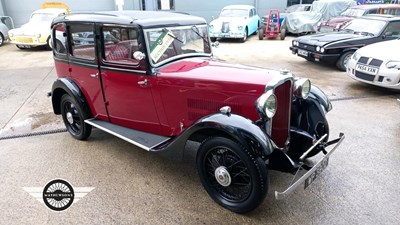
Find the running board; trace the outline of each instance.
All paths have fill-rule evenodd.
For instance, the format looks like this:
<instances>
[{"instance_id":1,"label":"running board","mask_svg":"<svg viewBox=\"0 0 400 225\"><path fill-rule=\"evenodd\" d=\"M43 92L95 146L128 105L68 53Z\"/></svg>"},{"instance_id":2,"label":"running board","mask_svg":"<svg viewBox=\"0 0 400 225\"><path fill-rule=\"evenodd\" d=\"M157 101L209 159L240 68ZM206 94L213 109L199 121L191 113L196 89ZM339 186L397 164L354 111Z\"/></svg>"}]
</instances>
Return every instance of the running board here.
<instances>
[{"instance_id":1,"label":"running board","mask_svg":"<svg viewBox=\"0 0 400 225\"><path fill-rule=\"evenodd\" d=\"M145 132L127 128L104 121L92 118L94 119L89 119L84 122L104 131L124 140L148 151L151 151L155 147L171 139L169 137L161 136Z\"/></svg>"}]
</instances>

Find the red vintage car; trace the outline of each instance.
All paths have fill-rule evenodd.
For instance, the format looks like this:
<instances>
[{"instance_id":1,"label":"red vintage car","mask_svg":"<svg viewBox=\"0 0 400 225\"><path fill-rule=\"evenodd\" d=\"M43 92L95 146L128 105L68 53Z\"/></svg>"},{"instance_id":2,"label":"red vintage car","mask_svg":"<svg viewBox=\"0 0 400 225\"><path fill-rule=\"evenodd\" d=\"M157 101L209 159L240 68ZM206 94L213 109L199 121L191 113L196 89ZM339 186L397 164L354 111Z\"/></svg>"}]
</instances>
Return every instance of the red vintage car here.
<instances>
[{"instance_id":1,"label":"red vintage car","mask_svg":"<svg viewBox=\"0 0 400 225\"><path fill-rule=\"evenodd\" d=\"M72 14L56 18L52 24L52 35L54 60L58 78L53 85L51 93L54 114L61 114L68 132L76 139L85 140L90 136L92 127L104 130L145 150L157 153L172 153L176 156L182 156L188 140L201 143L197 150L196 165L202 184L213 200L227 209L240 213L247 212L257 207L265 198L268 188L268 170L276 170L295 174L301 170L305 173L284 191L275 193L277 199L282 199L304 182L307 187L327 165L329 157L343 139L343 135L332 141L328 141L329 129L325 114L331 110L332 106L327 96L307 79L295 77L287 70L277 71L230 64L213 58L208 29L206 21L200 17L168 12L123 11L86 14ZM306 165L305 160L319 153L320 159L313 165Z\"/></svg>"},{"instance_id":2,"label":"red vintage car","mask_svg":"<svg viewBox=\"0 0 400 225\"><path fill-rule=\"evenodd\" d=\"M327 32L338 31L346 24L356 18L360 17L364 15L373 14L377 14L400 15L400 4L366 4L364 5L358 5L350 8L341 14L341 16L335 17L325 21L321 21L317 26L317 32Z\"/></svg>"}]
</instances>

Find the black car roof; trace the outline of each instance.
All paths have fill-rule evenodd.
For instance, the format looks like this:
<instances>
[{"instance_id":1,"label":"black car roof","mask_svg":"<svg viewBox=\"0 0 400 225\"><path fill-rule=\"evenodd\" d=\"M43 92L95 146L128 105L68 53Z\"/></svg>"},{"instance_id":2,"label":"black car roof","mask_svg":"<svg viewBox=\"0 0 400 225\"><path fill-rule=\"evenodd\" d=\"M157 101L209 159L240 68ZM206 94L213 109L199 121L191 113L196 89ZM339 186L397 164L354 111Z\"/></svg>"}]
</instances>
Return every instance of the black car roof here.
<instances>
[{"instance_id":1,"label":"black car roof","mask_svg":"<svg viewBox=\"0 0 400 225\"><path fill-rule=\"evenodd\" d=\"M156 11L135 11L108 11L102 12L80 13L74 13L61 16L54 19L52 23L53 24L61 22L73 21L74 22L95 22L109 24L117 24L128 25L137 24L145 28L149 28L163 26L195 25L206 24L206 22L203 18L195 16L188 15L183 13L179 13Z\"/></svg>"}]
</instances>

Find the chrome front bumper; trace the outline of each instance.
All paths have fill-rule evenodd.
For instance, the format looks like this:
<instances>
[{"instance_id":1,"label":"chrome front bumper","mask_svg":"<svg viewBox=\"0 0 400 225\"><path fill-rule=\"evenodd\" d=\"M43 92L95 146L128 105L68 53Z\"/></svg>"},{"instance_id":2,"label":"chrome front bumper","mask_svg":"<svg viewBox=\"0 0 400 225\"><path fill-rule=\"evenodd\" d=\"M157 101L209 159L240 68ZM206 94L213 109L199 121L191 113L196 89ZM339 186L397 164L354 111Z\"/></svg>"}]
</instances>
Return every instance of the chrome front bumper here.
<instances>
[{"instance_id":1,"label":"chrome front bumper","mask_svg":"<svg viewBox=\"0 0 400 225\"><path fill-rule=\"evenodd\" d=\"M325 169L328 164L328 160L330 155L335 151L337 147L341 144L345 137L343 133L340 133L339 138L336 139L328 142L327 146L334 144L336 144L329 152L325 152L325 156L322 158L310 169L301 177L287 188L285 191L281 192L275 191L275 197L277 200L281 200L286 198L290 194L299 186L304 182L306 188L316 177L319 174ZM325 135L319 139L314 145L310 147L310 149L306 151L306 153L310 152L313 149L325 138ZM301 158L305 157L302 156Z\"/></svg>"}]
</instances>

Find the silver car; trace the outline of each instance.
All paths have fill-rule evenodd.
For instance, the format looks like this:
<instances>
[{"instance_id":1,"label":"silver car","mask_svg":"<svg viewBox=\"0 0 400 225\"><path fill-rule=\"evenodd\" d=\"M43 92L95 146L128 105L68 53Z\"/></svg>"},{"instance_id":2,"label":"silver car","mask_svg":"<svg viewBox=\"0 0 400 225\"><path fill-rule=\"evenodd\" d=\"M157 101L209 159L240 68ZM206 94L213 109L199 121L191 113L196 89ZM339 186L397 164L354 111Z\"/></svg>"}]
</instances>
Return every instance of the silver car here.
<instances>
[{"instance_id":1,"label":"silver car","mask_svg":"<svg viewBox=\"0 0 400 225\"><path fill-rule=\"evenodd\" d=\"M0 45L1 47L4 43L9 37L8 33L9 29L10 28L6 25L11 24L9 25L13 26L13 23L10 17L6 16L1 16L0 19Z\"/></svg>"}]
</instances>

